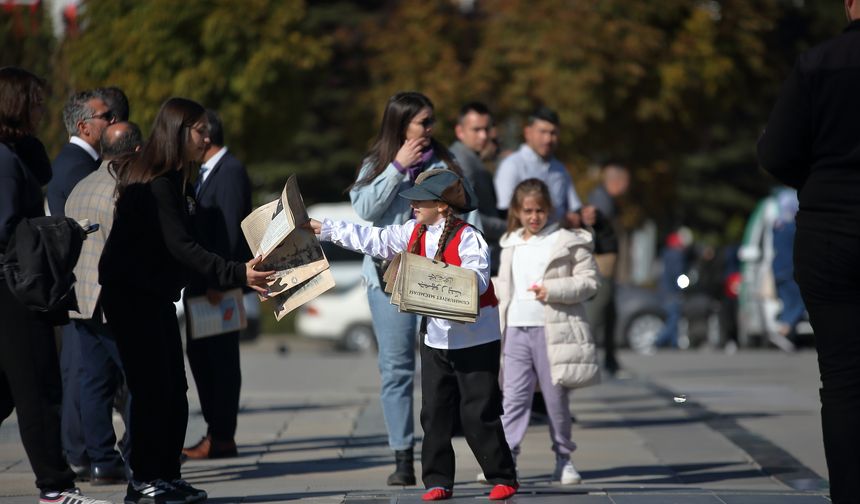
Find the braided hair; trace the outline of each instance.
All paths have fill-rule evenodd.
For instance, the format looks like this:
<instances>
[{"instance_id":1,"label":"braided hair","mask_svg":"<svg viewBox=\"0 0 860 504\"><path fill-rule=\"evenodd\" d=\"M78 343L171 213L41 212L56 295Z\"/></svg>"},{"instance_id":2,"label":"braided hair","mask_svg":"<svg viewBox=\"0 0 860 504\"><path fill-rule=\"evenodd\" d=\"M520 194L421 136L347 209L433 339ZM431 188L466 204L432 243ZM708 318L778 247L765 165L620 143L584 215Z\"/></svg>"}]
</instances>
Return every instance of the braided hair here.
<instances>
[{"instance_id":1,"label":"braided hair","mask_svg":"<svg viewBox=\"0 0 860 504\"><path fill-rule=\"evenodd\" d=\"M446 221L438 243L437 250L433 260L441 261L444 253L444 247L453 228L456 221L455 215L453 209L449 206L445 213L445 219ZM410 251L411 253L420 255L421 249L421 240L427 229L427 225L420 223L418 233Z\"/></svg>"}]
</instances>

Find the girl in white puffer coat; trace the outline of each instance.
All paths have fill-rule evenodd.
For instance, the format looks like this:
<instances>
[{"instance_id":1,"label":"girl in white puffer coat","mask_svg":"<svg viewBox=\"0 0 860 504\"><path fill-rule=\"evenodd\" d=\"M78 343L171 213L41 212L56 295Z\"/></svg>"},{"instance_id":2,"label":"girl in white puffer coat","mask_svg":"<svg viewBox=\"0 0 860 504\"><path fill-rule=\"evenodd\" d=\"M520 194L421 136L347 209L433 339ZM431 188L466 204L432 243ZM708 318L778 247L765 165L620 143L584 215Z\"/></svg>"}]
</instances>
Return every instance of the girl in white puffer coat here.
<instances>
[{"instance_id":1,"label":"girl in white puffer coat","mask_svg":"<svg viewBox=\"0 0 860 504\"><path fill-rule=\"evenodd\" d=\"M576 447L571 438L571 418L568 399L569 389L590 385L600 381L594 341L585 314L583 303L595 294L599 283L596 264L592 255L593 241L591 233L581 229L560 229L557 223L547 224L553 208L547 186L539 179L527 179L516 187L509 209L508 231L499 242L502 248L497 293L500 300L500 315L503 334L503 426L508 443L514 455L518 453L528 425L535 386L539 383L549 415L552 448L556 457L554 479L564 484L576 484L582 481L569 457Z\"/></svg>"}]
</instances>

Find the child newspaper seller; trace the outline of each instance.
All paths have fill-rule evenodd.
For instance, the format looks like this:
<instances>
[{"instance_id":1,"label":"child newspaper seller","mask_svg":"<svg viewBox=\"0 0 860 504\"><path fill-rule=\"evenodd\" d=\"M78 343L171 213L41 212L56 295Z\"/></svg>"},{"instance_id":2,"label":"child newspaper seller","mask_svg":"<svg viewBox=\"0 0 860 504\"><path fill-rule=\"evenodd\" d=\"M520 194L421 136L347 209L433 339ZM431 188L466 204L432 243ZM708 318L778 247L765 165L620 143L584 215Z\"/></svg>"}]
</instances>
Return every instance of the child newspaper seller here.
<instances>
[{"instance_id":1,"label":"child newspaper seller","mask_svg":"<svg viewBox=\"0 0 860 504\"><path fill-rule=\"evenodd\" d=\"M309 226L324 239L342 247L387 260L401 252L406 251L472 270L477 274L480 311L475 323L460 323L434 317L423 317L421 325L423 340L421 347L423 397L421 415L424 438L422 451L423 481L427 490L422 500L443 500L452 498L455 472L455 457L451 441L454 427L453 415L459 410L465 436L489 483L495 484L489 495L490 500L504 500L515 494L518 487L513 458L507 443L500 418L502 407L498 381L501 349L498 304L490 278L489 248L480 233L456 217L457 213L467 212L476 209L476 198L470 185L453 171L428 170L417 178L415 186L400 193L401 197L411 200L414 218L403 224L377 228L326 219L322 222L311 220Z\"/></svg>"}]
</instances>

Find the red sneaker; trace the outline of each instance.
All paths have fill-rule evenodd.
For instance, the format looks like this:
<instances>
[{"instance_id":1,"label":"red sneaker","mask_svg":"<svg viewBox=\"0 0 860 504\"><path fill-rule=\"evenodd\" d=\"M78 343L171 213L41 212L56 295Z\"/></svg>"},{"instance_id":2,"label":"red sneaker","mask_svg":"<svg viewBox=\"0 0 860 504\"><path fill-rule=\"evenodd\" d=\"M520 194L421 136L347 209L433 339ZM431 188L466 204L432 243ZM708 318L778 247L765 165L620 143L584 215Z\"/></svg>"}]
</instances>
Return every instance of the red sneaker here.
<instances>
[{"instance_id":1,"label":"red sneaker","mask_svg":"<svg viewBox=\"0 0 860 504\"><path fill-rule=\"evenodd\" d=\"M513 486L498 484L494 486L489 495L489 500L505 500L513 496L517 492L519 485L515 483Z\"/></svg>"},{"instance_id":2,"label":"red sneaker","mask_svg":"<svg viewBox=\"0 0 860 504\"><path fill-rule=\"evenodd\" d=\"M442 487L432 487L427 492L422 495L422 500L427 501L435 501L451 499L453 495L453 490Z\"/></svg>"}]
</instances>

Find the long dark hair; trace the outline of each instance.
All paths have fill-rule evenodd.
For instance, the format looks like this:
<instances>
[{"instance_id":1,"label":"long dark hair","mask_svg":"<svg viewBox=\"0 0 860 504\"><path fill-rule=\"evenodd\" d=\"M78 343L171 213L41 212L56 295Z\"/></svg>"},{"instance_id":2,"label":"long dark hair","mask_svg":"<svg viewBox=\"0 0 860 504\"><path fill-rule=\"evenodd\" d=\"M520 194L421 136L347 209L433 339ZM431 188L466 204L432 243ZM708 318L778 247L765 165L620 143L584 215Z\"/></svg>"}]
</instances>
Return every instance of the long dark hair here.
<instances>
[{"instance_id":1,"label":"long dark hair","mask_svg":"<svg viewBox=\"0 0 860 504\"><path fill-rule=\"evenodd\" d=\"M388 101L385 108L379 132L372 146L365 156L365 160L358 168L356 174L357 181L349 188L363 186L368 184L378 176L395 158L397 153L405 141L407 129L410 123L419 112L425 108L434 109L434 105L428 97L421 93L413 91L396 93ZM438 143L435 139L431 139L431 146L434 150L435 155L445 163L449 168L461 175L461 170L445 147ZM371 168L367 175L358 180L364 163L370 163Z\"/></svg>"},{"instance_id":2,"label":"long dark hair","mask_svg":"<svg viewBox=\"0 0 860 504\"><path fill-rule=\"evenodd\" d=\"M553 206L548 186L542 180L535 178L529 178L519 183L515 188L509 207L508 213L507 232L510 233L522 227L522 224L519 218L519 213L522 209L522 205L525 198L532 195L538 199L541 206L546 211L548 215L552 215L553 211Z\"/></svg>"},{"instance_id":3,"label":"long dark hair","mask_svg":"<svg viewBox=\"0 0 860 504\"><path fill-rule=\"evenodd\" d=\"M137 183L146 183L166 173L176 170L182 172L182 179L186 183L190 180L199 164L197 160L189 159L186 146L190 138L192 126L198 122L206 120L205 109L199 104L189 99L174 97L164 102L155 119L150 136L139 151L114 161L111 165L117 180L117 189L120 195L127 186Z\"/></svg>"},{"instance_id":4,"label":"long dark hair","mask_svg":"<svg viewBox=\"0 0 860 504\"><path fill-rule=\"evenodd\" d=\"M35 133L35 126L31 108L35 105L42 102L45 81L28 71L17 67L2 67L0 71L0 142L7 143Z\"/></svg>"}]
</instances>

